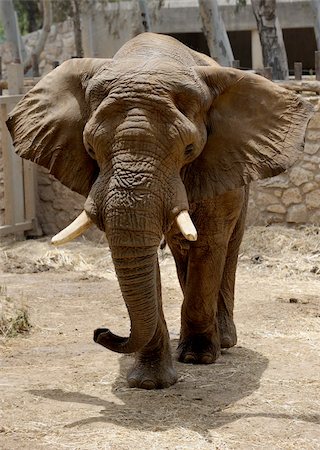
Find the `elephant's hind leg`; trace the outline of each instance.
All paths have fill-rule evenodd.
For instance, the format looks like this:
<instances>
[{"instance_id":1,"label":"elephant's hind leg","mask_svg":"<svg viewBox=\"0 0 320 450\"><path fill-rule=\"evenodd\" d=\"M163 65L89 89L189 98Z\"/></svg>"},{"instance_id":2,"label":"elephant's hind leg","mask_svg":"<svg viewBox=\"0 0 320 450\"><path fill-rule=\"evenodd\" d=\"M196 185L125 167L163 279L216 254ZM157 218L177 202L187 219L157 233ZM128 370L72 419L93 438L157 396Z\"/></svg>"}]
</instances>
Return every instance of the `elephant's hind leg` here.
<instances>
[{"instance_id":1,"label":"elephant's hind leg","mask_svg":"<svg viewBox=\"0 0 320 450\"><path fill-rule=\"evenodd\" d=\"M246 186L244 200L242 210L233 232L228 246L228 250L219 293L218 306L218 322L221 348L229 348L237 344L237 337L236 328L233 319L234 301L235 281L239 250L242 239L244 234L246 213L247 209L248 195L249 188Z\"/></svg>"},{"instance_id":2,"label":"elephant's hind leg","mask_svg":"<svg viewBox=\"0 0 320 450\"><path fill-rule=\"evenodd\" d=\"M230 244L227 258L218 299L218 321L220 341L221 348L229 348L237 344L237 337L236 328L233 319L234 299L235 277L238 253L239 246L237 249L234 239Z\"/></svg>"},{"instance_id":3,"label":"elephant's hind leg","mask_svg":"<svg viewBox=\"0 0 320 450\"><path fill-rule=\"evenodd\" d=\"M227 274L232 265L226 265L229 254L232 261L231 255L233 247L229 245L242 210L244 198L244 189L239 189L224 194L209 201L205 201L195 205L192 211L192 218L198 231L198 240L190 244L188 250L183 249L183 242L179 242L178 236L173 234L168 236L167 240L175 258L179 279L184 295L181 317L181 328L178 352L178 358L180 362L206 364L215 362L220 353L221 345L219 329L232 330L233 320L227 322L228 327L223 324L230 317L223 309L225 303L223 301L225 292L230 293L226 288L229 281ZM218 305L221 296L221 326L219 320ZM221 285L225 289L220 293ZM231 332L230 330L229 335L235 337ZM229 307L229 302L225 305Z\"/></svg>"},{"instance_id":4,"label":"elephant's hind leg","mask_svg":"<svg viewBox=\"0 0 320 450\"><path fill-rule=\"evenodd\" d=\"M168 242L175 258L180 282L184 296L181 314L181 327L178 351L178 358L179 362L207 364L213 363L220 354L220 341L217 317L219 292L227 253L229 240L238 217L233 210L234 208L230 206L230 211L223 207L223 198L215 201L208 201L199 203L193 208L192 217L198 231L198 240L190 244L188 250L183 249L184 242L179 242L179 236L168 236Z\"/></svg>"}]
</instances>

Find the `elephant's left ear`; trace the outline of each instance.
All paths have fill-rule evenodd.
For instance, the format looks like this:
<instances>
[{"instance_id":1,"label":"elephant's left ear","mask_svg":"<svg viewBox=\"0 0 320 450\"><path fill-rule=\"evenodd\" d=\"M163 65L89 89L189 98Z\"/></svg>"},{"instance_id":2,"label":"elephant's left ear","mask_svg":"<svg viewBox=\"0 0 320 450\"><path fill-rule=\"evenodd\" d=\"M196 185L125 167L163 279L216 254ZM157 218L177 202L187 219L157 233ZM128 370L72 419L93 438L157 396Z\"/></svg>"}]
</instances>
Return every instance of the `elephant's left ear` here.
<instances>
[{"instance_id":1,"label":"elephant's left ear","mask_svg":"<svg viewBox=\"0 0 320 450\"><path fill-rule=\"evenodd\" d=\"M99 169L97 163L87 154L83 141L83 130L90 113L90 109L86 95L86 88L89 82L99 69L110 64L110 60L102 59L81 58L68 60L40 80L35 87L30 90L9 115L7 125L12 137L16 152L21 156L45 167L58 179L69 188L85 196L89 193L90 189L98 174Z\"/></svg>"},{"instance_id":2,"label":"elephant's left ear","mask_svg":"<svg viewBox=\"0 0 320 450\"><path fill-rule=\"evenodd\" d=\"M208 138L205 148L198 158L185 169L184 178L185 184L193 201L204 199L237 188L254 180L274 176L282 172L294 163L303 149L305 130L313 109L311 105L303 100L299 96L284 89L260 76L235 69L210 67L198 67L197 72L211 90L213 99L208 119Z\"/></svg>"}]
</instances>

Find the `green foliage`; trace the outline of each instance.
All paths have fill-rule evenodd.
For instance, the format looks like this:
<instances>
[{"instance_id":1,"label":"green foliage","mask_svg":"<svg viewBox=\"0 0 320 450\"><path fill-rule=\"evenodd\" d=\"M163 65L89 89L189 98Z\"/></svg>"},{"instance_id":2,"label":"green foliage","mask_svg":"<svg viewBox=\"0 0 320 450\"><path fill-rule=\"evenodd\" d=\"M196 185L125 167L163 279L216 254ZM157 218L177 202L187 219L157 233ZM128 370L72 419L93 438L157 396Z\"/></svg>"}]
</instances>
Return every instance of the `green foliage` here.
<instances>
[{"instance_id":1,"label":"green foliage","mask_svg":"<svg viewBox=\"0 0 320 450\"><path fill-rule=\"evenodd\" d=\"M52 2L53 22L55 23L62 22L73 16L73 9L72 0L53 0ZM81 0L75 0L79 3L81 3Z\"/></svg>"},{"instance_id":2,"label":"green foliage","mask_svg":"<svg viewBox=\"0 0 320 450\"><path fill-rule=\"evenodd\" d=\"M21 34L24 35L42 28L42 3L38 0L13 0L14 7L17 13L19 26ZM73 4L75 1L79 4L86 4L89 0L51 0L52 5L53 23L63 22L69 18L72 18L74 13ZM5 39L3 26L0 21L0 42L3 42ZM122 0L100 0L100 2L106 3L111 2L118 2ZM164 0L160 0L161 3ZM245 0L238 0L241 1Z\"/></svg>"},{"instance_id":3,"label":"green foliage","mask_svg":"<svg viewBox=\"0 0 320 450\"><path fill-rule=\"evenodd\" d=\"M0 20L0 44L4 42L5 40L5 35L3 26Z\"/></svg>"},{"instance_id":4,"label":"green foliage","mask_svg":"<svg viewBox=\"0 0 320 450\"><path fill-rule=\"evenodd\" d=\"M42 16L41 12L38 7L39 3L37 0L14 0L13 3L18 16L19 27L22 35L38 30L42 25Z\"/></svg>"},{"instance_id":5,"label":"green foliage","mask_svg":"<svg viewBox=\"0 0 320 450\"><path fill-rule=\"evenodd\" d=\"M236 0L236 6L235 10L237 14L242 6L243 7L247 5L247 0Z\"/></svg>"},{"instance_id":6,"label":"green foliage","mask_svg":"<svg viewBox=\"0 0 320 450\"><path fill-rule=\"evenodd\" d=\"M13 0L14 6L17 13L20 31L22 35L30 33L39 29L42 27L42 17L41 2L38 0ZM61 22L64 21L73 15L72 0L52 0L53 23ZM1 28L0 30L0 39L1 37ZM80 2L82 0L74 0Z\"/></svg>"}]
</instances>

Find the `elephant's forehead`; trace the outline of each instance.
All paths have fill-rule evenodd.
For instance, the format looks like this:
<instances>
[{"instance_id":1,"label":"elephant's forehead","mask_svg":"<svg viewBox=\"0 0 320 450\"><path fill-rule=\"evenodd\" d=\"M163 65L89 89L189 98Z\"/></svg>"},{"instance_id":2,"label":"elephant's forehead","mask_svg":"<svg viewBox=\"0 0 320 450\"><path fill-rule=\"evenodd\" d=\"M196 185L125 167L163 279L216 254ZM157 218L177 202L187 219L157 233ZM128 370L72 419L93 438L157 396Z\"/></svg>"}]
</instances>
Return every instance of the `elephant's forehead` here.
<instances>
[{"instance_id":1,"label":"elephant's forehead","mask_svg":"<svg viewBox=\"0 0 320 450\"><path fill-rule=\"evenodd\" d=\"M142 62L135 59L123 61L115 60L109 65L101 68L92 79L92 87L103 86L113 87L118 86L135 89L140 85L147 87L166 89L170 91L185 86L199 88L199 80L195 72L192 67L186 67L171 60L162 60L155 58L152 60Z\"/></svg>"}]
</instances>

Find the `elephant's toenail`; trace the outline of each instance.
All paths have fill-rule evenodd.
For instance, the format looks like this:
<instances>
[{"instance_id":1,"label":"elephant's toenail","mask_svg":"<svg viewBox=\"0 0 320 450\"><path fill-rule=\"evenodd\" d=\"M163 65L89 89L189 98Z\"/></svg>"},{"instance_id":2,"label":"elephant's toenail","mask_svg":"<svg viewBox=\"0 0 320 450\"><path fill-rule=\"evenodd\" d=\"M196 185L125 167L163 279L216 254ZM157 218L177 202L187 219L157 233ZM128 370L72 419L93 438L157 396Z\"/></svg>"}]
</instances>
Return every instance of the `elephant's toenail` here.
<instances>
[{"instance_id":1,"label":"elephant's toenail","mask_svg":"<svg viewBox=\"0 0 320 450\"><path fill-rule=\"evenodd\" d=\"M229 348L233 346L233 344L231 338L227 336L226 336L221 339L221 348Z\"/></svg>"},{"instance_id":2,"label":"elephant's toenail","mask_svg":"<svg viewBox=\"0 0 320 450\"><path fill-rule=\"evenodd\" d=\"M131 378L127 380L128 382L129 387L132 388L138 387L138 380L135 379L135 378Z\"/></svg>"},{"instance_id":3,"label":"elephant's toenail","mask_svg":"<svg viewBox=\"0 0 320 450\"><path fill-rule=\"evenodd\" d=\"M201 363L206 364L210 364L214 362L214 359L212 355L210 354L206 354L201 356Z\"/></svg>"},{"instance_id":4,"label":"elephant's toenail","mask_svg":"<svg viewBox=\"0 0 320 450\"><path fill-rule=\"evenodd\" d=\"M182 360L186 363L195 363L196 361L195 355L191 353L186 353L188 354L185 354Z\"/></svg>"},{"instance_id":5,"label":"elephant's toenail","mask_svg":"<svg viewBox=\"0 0 320 450\"><path fill-rule=\"evenodd\" d=\"M152 390L150 389L155 389L156 387L155 383L151 380L143 380L145 381L141 382L140 387L143 389Z\"/></svg>"}]
</instances>

